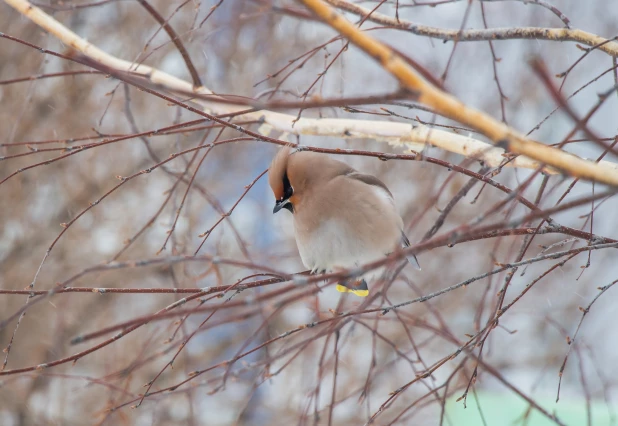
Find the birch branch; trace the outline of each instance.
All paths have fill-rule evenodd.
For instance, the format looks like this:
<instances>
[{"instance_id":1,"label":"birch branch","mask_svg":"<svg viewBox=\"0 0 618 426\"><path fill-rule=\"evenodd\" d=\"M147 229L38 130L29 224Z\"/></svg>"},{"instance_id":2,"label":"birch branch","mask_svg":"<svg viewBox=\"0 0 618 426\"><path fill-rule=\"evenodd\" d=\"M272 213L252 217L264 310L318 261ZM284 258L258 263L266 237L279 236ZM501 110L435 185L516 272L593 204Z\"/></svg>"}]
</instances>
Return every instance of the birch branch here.
<instances>
[{"instance_id":1,"label":"birch branch","mask_svg":"<svg viewBox=\"0 0 618 426\"><path fill-rule=\"evenodd\" d=\"M417 100L444 116L461 123L482 133L498 145L506 147L509 151L527 156L578 178L618 186L618 171L609 169L561 150L528 139L517 131L481 111L471 108L453 96L446 93L429 83L416 73L396 52L359 29L322 0L301 0L305 5L327 24L381 64L384 69L397 78L402 86L418 94Z\"/></svg>"},{"instance_id":2,"label":"birch branch","mask_svg":"<svg viewBox=\"0 0 618 426\"><path fill-rule=\"evenodd\" d=\"M428 144L457 154L481 160L491 167L496 167L504 162L505 150L473 138L422 125L413 125L406 123L371 120L325 118L321 119L301 118L297 120L296 116L267 110L243 114L243 120L260 120L264 123L260 129L261 134L267 135L274 130L296 135L331 136L345 139L358 138L371 139L419 152ZM122 71L140 74L154 84L171 91L210 95L214 92L203 86L197 87L186 81L152 67L116 58L83 39L40 9L32 5L27 0L3 0L23 15L67 45L86 56L109 67ZM198 102L208 113L220 114L235 112L245 107L202 100ZM537 169L542 164L526 156L519 156L506 165L510 167ZM597 164L598 169L604 169L608 175L618 175L618 164L606 161L602 161ZM556 169L545 167L544 172L551 174L557 173Z\"/></svg>"},{"instance_id":3,"label":"birch branch","mask_svg":"<svg viewBox=\"0 0 618 426\"><path fill-rule=\"evenodd\" d=\"M618 43L615 36L612 40L579 29L527 27L479 29L465 30L440 28L416 24L410 21L394 18L371 10L344 0L324 0L329 4L373 22L412 33L421 36L451 41L491 41L517 39L537 39L553 41L565 41L578 42L593 47L598 46L598 50L602 51L614 57L618 57Z\"/></svg>"}]
</instances>

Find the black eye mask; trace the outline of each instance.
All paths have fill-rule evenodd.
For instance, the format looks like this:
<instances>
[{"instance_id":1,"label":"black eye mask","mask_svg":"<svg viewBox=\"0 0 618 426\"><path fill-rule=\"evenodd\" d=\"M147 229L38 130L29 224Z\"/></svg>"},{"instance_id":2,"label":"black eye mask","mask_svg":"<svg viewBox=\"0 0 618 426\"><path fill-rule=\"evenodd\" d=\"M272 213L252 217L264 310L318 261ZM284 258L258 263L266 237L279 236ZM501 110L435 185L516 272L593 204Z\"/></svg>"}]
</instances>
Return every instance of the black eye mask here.
<instances>
[{"instance_id":1,"label":"black eye mask","mask_svg":"<svg viewBox=\"0 0 618 426\"><path fill-rule=\"evenodd\" d=\"M282 209L286 209L292 213L294 213L294 209L293 204L288 200L293 194L293 189L288 178L287 173L283 177L284 194L281 200L276 201L275 206L272 213L276 213Z\"/></svg>"}]
</instances>

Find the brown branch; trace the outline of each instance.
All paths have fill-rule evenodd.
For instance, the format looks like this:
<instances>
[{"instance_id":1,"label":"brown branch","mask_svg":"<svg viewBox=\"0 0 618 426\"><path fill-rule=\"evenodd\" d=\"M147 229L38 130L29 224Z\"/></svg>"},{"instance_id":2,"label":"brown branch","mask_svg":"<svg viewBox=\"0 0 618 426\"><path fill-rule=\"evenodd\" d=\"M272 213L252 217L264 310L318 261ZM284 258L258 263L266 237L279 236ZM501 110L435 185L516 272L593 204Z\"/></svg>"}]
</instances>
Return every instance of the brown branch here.
<instances>
[{"instance_id":1,"label":"brown branch","mask_svg":"<svg viewBox=\"0 0 618 426\"><path fill-rule=\"evenodd\" d=\"M558 89L553 84L546 66L543 61L539 59L534 59L531 64L534 71L541 80L549 92L552 97L563 111L577 124L574 130L570 133L569 137L579 130L583 131L587 137L607 152L618 155L618 152L613 147L606 144L589 128L587 124L592 114L596 112L613 92L618 91L618 87L613 87L609 90L603 93L599 94L599 102L591 110L584 119L580 119L560 93Z\"/></svg>"},{"instance_id":2,"label":"brown branch","mask_svg":"<svg viewBox=\"0 0 618 426\"><path fill-rule=\"evenodd\" d=\"M181 55L192 78L194 86L198 87L202 86L202 83L198 73L190 57L190 56L180 38L176 33L167 20L162 17L146 0L137 0L151 15L163 28L169 36Z\"/></svg>"},{"instance_id":3,"label":"brown branch","mask_svg":"<svg viewBox=\"0 0 618 426\"><path fill-rule=\"evenodd\" d=\"M583 313L582 314L581 318L576 328L572 338L568 338L567 343L568 341L569 346L568 350L562 363L559 372L559 380L557 393L556 398L556 402L559 402L560 392L563 374L565 370L568 358L572 350L575 345L581 326L587 314L589 313L592 306L599 298L602 295L616 284L618 280L616 280L602 287L598 287L599 292L585 308L579 306L579 310Z\"/></svg>"},{"instance_id":4,"label":"brown branch","mask_svg":"<svg viewBox=\"0 0 618 426\"><path fill-rule=\"evenodd\" d=\"M342 138L370 138L380 141L411 147L415 150L421 150L427 143L461 155L482 159L491 167L502 163L504 150L472 138L422 126L414 127L405 123L378 121L339 119L312 119L302 118L297 121L294 116L268 111L253 112L244 110L248 120L262 120L268 127L259 129L262 134L269 134L268 126L291 134L304 135L336 136ZM119 59L108 54L81 38L48 15L25 0L4 0L25 16L69 46L91 59L108 67L121 71L131 71L147 78L153 84L165 86L168 91L189 91L193 89L190 83L151 67ZM540 164L525 156L519 156L513 161L506 164L510 166L537 169ZM225 107L214 102L202 106L209 111L216 111L220 116L233 112L239 116L238 107ZM609 161L598 165L609 175L618 177L618 167ZM205 94L213 94L207 88L201 87L194 93ZM554 174L556 170L547 166L544 172ZM16 39L16 41L32 46L31 44ZM50 52L52 54L66 58L65 56ZM38 50L47 53L43 48ZM0 36L8 37L0 32Z\"/></svg>"},{"instance_id":5,"label":"brown branch","mask_svg":"<svg viewBox=\"0 0 618 426\"><path fill-rule=\"evenodd\" d=\"M418 101L434 109L442 115L477 130L485 135L496 144L518 154L522 154L558 169L570 175L597 182L618 186L618 173L609 174L595 163L528 139L518 132L501 122L482 112L469 107L454 97L440 90L423 79L398 55L381 42L362 32L333 9L321 0L301 0L308 7L326 23L379 62L383 68L399 80L402 85L418 94Z\"/></svg>"}]
</instances>

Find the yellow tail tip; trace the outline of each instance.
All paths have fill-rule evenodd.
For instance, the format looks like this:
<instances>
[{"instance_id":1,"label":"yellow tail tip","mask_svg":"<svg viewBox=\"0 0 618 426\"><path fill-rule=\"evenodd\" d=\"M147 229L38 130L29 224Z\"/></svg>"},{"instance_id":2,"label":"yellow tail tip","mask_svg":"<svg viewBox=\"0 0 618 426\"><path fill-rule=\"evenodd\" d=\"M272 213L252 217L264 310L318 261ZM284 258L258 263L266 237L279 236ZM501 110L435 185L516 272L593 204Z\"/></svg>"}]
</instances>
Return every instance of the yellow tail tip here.
<instances>
[{"instance_id":1,"label":"yellow tail tip","mask_svg":"<svg viewBox=\"0 0 618 426\"><path fill-rule=\"evenodd\" d=\"M338 292L345 293L352 293L360 297L366 297L370 294L368 290L361 290L351 289L344 286L340 284L337 284L336 289Z\"/></svg>"}]
</instances>

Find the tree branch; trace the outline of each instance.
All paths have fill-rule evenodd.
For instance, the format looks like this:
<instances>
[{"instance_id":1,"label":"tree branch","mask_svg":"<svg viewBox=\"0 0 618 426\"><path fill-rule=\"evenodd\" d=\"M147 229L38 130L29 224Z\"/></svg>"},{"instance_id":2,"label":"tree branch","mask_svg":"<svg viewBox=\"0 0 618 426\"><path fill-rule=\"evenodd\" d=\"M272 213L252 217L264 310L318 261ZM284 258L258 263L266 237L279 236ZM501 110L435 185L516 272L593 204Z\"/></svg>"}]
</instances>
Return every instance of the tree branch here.
<instances>
[{"instance_id":1,"label":"tree branch","mask_svg":"<svg viewBox=\"0 0 618 426\"><path fill-rule=\"evenodd\" d=\"M394 18L351 3L345 0L325 0L330 4L338 8L357 15L370 21L398 29L407 31L417 35L449 41L489 41L519 39L538 39L552 41L569 41L582 43L591 46L601 45L600 50L614 57L618 57L618 42L607 39L591 33L577 29L561 28L549 28L527 27L479 29L468 30L446 29L416 24L410 21Z\"/></svg>"},{"instance_id":2,"label":"tree branch","mask_svg":"<svg viewBox=\"0 0 618 426\"><path fill-rule=\"evenodd\" d=\"M558 169L567 174L592 181L618 186L618 171L612 171L597 164L558 149L528 139L523 135L503 123L484 113L466 105L459 100L427 82L420 76L393 50L360 30L327 4L320 0L303 0L301 1L326 23L380 63L384 69L396 77L403 86L418 93L418 101L432 108L440 114L481 132L499 146L503 146L517 154L522 154Z\"/></svg>"},{"instance_id":3,"label":"tree branch","mask_svg":"<svg viewBox=\"0 0 618 426\"><path fill-rule=\"evenodd\" d=\"M497 167L504 162L505 150L476 139L422 125L415 126L405 123L381 121L326 118L322 119L302 118L297 120L295 116L277 112L265 110L244 114L242 118L260 120L264 123L259 132L267 136L273 129L296 135L332 136L346 139L351 138L361 138L372 139L394 145L403 145L414 151L421 152L426 145L432 145L444 150L480 160L492 167ZM174 92L188 92L204 95L213 95L212 91L203 86L195 88L191 83L146 65L137 64L114 57L83 39L37 7L24 0L3 0L9 5L66 44L86 56L109 67L119 70L141 75L153 83ZM240 107L233 105L217 103L214 97L212 101L198 101L205 110L219 115L240 111ZM505 165L512 167L538 169L543 164L525 156L519 156ZM600 173L618 179L618 164L606 161L593 165ZM556 174L557 170L545 166L544 173ZM579 159L573 155L561 153L569 158Z\"/></svg>"}]
</instances>

